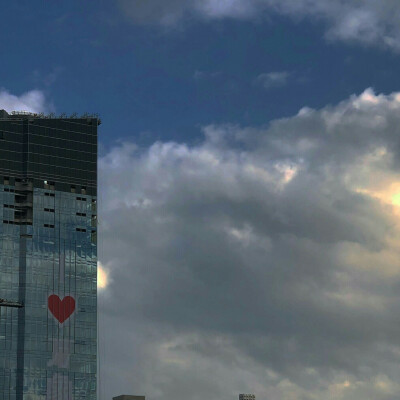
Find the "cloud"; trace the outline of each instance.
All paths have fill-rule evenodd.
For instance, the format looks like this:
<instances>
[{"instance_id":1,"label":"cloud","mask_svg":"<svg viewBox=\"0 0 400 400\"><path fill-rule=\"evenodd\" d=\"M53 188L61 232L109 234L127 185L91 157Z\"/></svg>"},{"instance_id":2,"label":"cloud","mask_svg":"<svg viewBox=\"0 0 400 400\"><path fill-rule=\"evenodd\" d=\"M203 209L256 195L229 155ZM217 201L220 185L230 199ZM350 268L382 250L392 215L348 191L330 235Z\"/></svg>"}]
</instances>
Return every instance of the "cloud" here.
<instances>
[{"instance_id":1,"label":"cloud","mask_svg":"<svg viewBox=\"0 0 400 400\"><path fill-rule=\"evenodd\" d=\"M276 72L272 72L259 74L255 81L256 84L261 86L265 89L267 89L267 90L272 88L285 86L287 83L290 73L286 71L280 71Z\"/></svg>"},{"instance_id":2,"label":"cloud","mask_svg":"<svg viewBox=\"0 0 400 400\"><path fill-rule=\"evenodd\" d=\"M364 93L319 110L304 108L292 117L274 121L266 128L241 127L234 125L211 125L204 128L204 140L194 145L171 142L157 142L144 149L128 142L114 147L100 161L100 185L102 264L109 265L113 280L107 288L107 302L101 293L101 330L106 348L101 369L102 399L123 393L144 393L150 398L200 399L205 397L231 399L241 392L254 392L259 399L304 399L391 400L399 398L398 367L400 359L399 311L400 303L400 233L398 196L400 187L400 93L378 95L368 88Z\"/></svg>"},{"instance_id":3,"label":"cloud","mask_svg":"<svg viewBox=\"0 0 400 400\"><path fill-rule=\"evenodd\" d=\"M35 70L33 73L34 80L40 84L40 85L44 85L46 87L51 87L60 77L64 72L65 68L59 66L52 68L52 69L49 73L44 73L39 70Z\"/></svg>"},{"instance_id":4,"label":"cloud","mask_svg":"<svg viewBox=\"0 0 400 400\"><path fill-rule=\"evenodd\" d=\"M53 108L51 104L47 100L44 93L39 90L32 90L22 94L18 96L11 94L5 89L0 89L0 109L4 109L8 112L15 111L27 111L35 113L47 112Z\"/></svg>"},{"instance_id":5,"label":"cloud","mask_svg":"<svg viewBox=\"0 0 400 400\"><path fill-rule=\"evenodd\" d=\"M119 0L119 4L124 13L136 24L150 24L159 23L166 26L170 26L175 24L182 18L187 7L186 2L181 0L169 0L168 2L161 0Z\"/></svg>"},{"instance_id":6,"label":"cloud","mask_svg":"<svg viewBox=\"0 0 400 400\"><path fill-rule=\"evenodd\" d=\"M223 74L219 71L210 72L206 71L196 70L193 75L193 78L197 81L208 80L212 80L221 76Z\"/></svg>"},{"instance_id":7,"label":"cloud","mask_svg":"<svg viewBox=\"0 0 400 400\"><path fill-rule=\"evenodd\" d=\"M354 41L366 44L382 45L398 51L400 50L400 3L396 0L368 0L361 2L357 0L340 1L322 0L174 0L167 3L160 0L132 0L120 0L120 5L124 13L136 23L143 24L151 23L155 24L174 25L185 17L194 17L211 20L227 18L245 20L258 20L264 16L285 15L297 21L305 18L316 21L324 21L326 25L326 38L334 40Z\"/></svg>"}]
</instances>

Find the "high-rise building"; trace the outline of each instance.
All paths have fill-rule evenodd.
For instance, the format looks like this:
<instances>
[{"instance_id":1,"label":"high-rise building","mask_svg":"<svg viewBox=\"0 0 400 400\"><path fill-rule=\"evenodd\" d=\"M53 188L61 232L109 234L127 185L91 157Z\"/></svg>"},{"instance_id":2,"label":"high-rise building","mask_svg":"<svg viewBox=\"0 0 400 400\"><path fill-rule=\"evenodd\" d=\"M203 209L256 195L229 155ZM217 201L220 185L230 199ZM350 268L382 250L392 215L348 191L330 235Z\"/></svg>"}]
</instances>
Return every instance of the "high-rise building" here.
<instances>
[{"instance_id":1,"label":"high-rise building","mask_svg":"<svg viewBox=\"0 0 400 400\"><path fill-rule=\"evenodd\" d=\"M58 117L19 112L9 114L1 109L0 114L0 298L23 304L23 308L0 307L0 400L96 400L97 306L97 210L96 203L97 181L97 131L99 120L96 116L72 117Z\"/></svg>"},{"instance_id":2,"label":"high-rise building","mask_svg":"<svg viewBox=\"0 0 400 400\"><path fill-rule=\"evenodd\" d=\"M256 396L253 394L239 394L239 400L255 400Z\"/></svg>"}]
</instances>

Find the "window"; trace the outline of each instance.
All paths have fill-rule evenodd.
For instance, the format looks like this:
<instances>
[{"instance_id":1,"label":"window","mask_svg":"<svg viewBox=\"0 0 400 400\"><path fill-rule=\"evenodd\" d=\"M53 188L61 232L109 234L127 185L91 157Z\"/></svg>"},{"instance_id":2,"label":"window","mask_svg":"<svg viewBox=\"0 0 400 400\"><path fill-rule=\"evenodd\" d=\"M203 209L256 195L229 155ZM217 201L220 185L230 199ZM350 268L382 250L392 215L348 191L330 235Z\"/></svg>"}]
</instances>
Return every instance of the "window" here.
<instances>
[{"instance_id":1,"label":"window","mask_svg":"<svg viewBox=\"0 0 400 400\"><path fill-rule=\"evenodd\" d=\"M87 199L85 198L79 197L75 198L79 201L85 201L86 203Z\"/></svg>"},{"instance_id":2,"label":"window","mask_svg":"<svg viewBox=\"0 0 400 400\"><path fill-rule=\"evenodd\" d=\"M81 232L86 232L86 229L82 228L76 228L76 231Z\"/></svg>"},{"instance_id":3,"label":"window","mask_svg":"<svg viewBox=\"0 0 400 400\"><path fill-rule=\"evenodd\" d=\"M47 189L51 190L55 190L55 182L51 182L46 180L43 181L44 185L44 188Z\"/></svg>"},{"instance_id":4,"label":"window","mask_svg":"<svg viewBox=\"0 0 400 400\"><path fill-rule=\"evenodd\" d=\"M55 213L54 212L56 211L54 209L46 208L44 208L44 211L49 212Z\"/></svg>"},{"instance_id":5,"label":"window","mask_svg":"<svg viewBox=\"0 0 400 400\"><path fill-rule=\"evenodd\" d=\"M73 185L72 184L70 188L72 193L75 193L76 191L76 187Z\"/></svg>"},{"instance_id":6,"label":"window","mask_svg":"<svg viewBox=\"0 0 400 400\"><path fill-rule=\"evenodd\" d=\"M45 196L51 197L55 197L55 195L56 194L52 193L45 192Z\"/></svg>"},{"instance_id":7,"label":"window","mask_svg":"<svg viewBox=\"0 0 400 400\"><path fill-rule=\"evenodd\" d=\"M81 194L86 194L86 187L82 186L81 189Z\"/></svg>"},{"instance_id":8,"label":"window","mask_svg":"<svg viewBox=\"0 0 400 400\"><path fill-rule=\"evenodd\" d=\"M5 139L5 135L4 131L0 131L0 140L4 140Z\"/></svg>"},{"instance_id":9,"label":"window","mask_svg":"<svg viewBox=\"0 0 400 400\"><path fill-rule=\"evenodd\" d=\"M96 243L97 241L97 233L96 231L92 231L91 236L91 241L92 243Z\"/></svg>"},{"instance_id":10,"label":"window","mask_svg":"<svg viewBox=\"0 0 400 400\"><path fill-rule=\"evenodd\" d=\"M52 224L44 224L44 227L50 228L54 228L55 226Z\"/></svg>"},{"instance_id":11,"label":"window","mask_svg":"<svg viewBox=\"0 0 400 400\"><path fill-rule=\"evenodd\" d=\"M81 216L86 217L86 213L77 212L76 214L77 216Z\"/></svg>"},{"instance_id":12,"label":"window","mask_svg":"<svg viewBox=\"0 0 400 400\"><path fill-rule=\"evenodd\" d=\"M8 177L4 177L4 183L3 181L4 185L9 185L10 183L10 178Z\"/></svg>"}]
</instances>

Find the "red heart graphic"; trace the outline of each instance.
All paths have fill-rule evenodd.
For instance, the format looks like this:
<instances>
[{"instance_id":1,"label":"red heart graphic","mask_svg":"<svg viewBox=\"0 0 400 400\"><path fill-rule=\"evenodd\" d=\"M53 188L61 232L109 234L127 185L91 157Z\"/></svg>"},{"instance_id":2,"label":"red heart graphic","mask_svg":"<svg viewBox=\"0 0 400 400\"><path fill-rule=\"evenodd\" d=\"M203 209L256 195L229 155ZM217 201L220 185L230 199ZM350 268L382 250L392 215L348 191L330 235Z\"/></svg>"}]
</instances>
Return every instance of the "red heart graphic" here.
<instances>
[{"instance_id":1,"label":"red heart graphic","mask_svg":"<svg viewBox=\"0 0 400 400\"><path fill-rule=\"evenodd\" d=\"M71 316L75 309L75 300L71 296L67 296L61 301L58 295L53 294L48 297L48 307L50 311L57 320L62 324Z\"/></svg>"}]
</instances>

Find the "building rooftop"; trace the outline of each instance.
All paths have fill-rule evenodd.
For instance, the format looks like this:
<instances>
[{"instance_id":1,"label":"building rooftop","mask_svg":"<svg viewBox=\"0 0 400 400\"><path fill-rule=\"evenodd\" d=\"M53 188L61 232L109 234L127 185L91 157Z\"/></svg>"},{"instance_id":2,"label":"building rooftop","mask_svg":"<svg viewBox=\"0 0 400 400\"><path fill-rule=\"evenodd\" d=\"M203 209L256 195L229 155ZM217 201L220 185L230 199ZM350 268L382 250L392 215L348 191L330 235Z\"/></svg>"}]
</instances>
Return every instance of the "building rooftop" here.
<instances>
[{"instance_id":1,"label":"building rooftop","mask_svg":"<svg viewBox=\"0 0 400 400\"><path fill-rule=\"evenodd\" d=\"M138 395L140 396L134 395L121 395L119 396L113 397L113 400L145 400L145 396Z\"/></svg>"},{"instance_id":2,"label":"building rooftop","mask_svg":"<svg viewBox=\"0 0 400 400\"><path fill-rule=\"evenodd\" d=\"M30 118L39 119L96 119L99 126L101 124L101 120L98 114L94 113L84 113L80 115L74 113L69 115L65 113L58 114L52 113L47 114L43 113L35 113L27 111L13 111L9 113L5 110L3 108L0 112L0 119L26 119Z\"/></svg>"}]
</instances>

